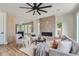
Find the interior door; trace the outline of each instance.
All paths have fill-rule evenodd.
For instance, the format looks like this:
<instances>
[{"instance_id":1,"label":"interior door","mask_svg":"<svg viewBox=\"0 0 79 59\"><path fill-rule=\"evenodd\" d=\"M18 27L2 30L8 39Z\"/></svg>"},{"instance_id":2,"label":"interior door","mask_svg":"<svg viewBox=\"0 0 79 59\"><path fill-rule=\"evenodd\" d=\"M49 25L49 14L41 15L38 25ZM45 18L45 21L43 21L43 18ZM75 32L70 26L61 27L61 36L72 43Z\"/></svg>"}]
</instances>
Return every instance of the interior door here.
<instances>
[{"instance_id":1,"label":"interior door","mask_svg":"<svg viewBox=\"0 0 79 59\"><path fill-rule=\"evenodd\" d=\"M0 13L0 44L3 44L4 42L4 22L3 15L4 14Z\"/></svg>"}]
</instances>

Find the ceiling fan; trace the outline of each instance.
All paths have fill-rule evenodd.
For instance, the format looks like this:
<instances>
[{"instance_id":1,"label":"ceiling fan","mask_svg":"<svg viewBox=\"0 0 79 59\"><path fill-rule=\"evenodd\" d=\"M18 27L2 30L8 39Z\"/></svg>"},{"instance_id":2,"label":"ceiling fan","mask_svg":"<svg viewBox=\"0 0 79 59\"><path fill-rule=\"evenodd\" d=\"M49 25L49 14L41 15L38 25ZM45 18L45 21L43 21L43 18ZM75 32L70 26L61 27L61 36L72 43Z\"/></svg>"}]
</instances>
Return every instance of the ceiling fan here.
<instances>
[{"instance_id":1,"label":"ceiling fan","mask_svg":"<svg viewBox=\"0 0 79 59\"><path fill-rule=\"evenodd\" d=\"M53 5L44 6L40 6L44 3L38 3L40 4L36 3L32 3L34 4L32 5L28 3L25 3L30 7L18 7L21 8L28 9L30 10L25 13L29 13L29 12L33 11L33 14L34 16L36 11L40 16L42 14L39 12L43 12L47 13L48 12L42 9L47 8L53 7L51 6Z\"/></svg>"}]
</instances>

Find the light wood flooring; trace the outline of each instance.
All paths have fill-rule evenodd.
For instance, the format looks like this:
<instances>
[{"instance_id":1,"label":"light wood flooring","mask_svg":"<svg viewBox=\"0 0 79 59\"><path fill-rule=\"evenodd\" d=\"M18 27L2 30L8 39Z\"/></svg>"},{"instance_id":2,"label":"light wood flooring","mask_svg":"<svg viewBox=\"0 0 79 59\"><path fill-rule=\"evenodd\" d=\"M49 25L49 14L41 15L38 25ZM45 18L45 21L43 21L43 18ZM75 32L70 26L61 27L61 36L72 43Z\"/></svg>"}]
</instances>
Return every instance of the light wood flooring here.
<instances>
[{"instance_id":1,"label":"light wood flooring","mask_svg":"<svg viewBox=\"0 0 79 59\"><path fill-rule=\"evenodd\" d=\"M18 49L15 47L14 47L7 45L0 45L0 56L28 56L26 54L22 52Z\"/></svg>"}]
</instances>

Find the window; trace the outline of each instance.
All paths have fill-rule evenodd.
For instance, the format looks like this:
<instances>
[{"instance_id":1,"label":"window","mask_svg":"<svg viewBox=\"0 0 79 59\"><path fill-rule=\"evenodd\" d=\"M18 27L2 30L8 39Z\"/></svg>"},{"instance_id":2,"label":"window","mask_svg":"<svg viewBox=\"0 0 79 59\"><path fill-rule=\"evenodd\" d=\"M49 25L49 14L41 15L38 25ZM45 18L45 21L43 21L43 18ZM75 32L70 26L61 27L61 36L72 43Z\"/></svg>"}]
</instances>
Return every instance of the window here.
<instances>
[{"instance_id":1,"label":"window","mask_svg":"<svg viewBox=\"0 0 79 59\"><path fill-rule=\"evenodd\" d=\"M28 33L27 29L27 25L25 25L25 33Z\"/></svg>"},{"instance_id":2,"label":"window","mask_svg":"<svg viewBox=\"0 0 79 59\"><path fill-rule=\"evenodd\" d=\"M32 31L32 26L33 26L32 22L30 23L18 25L17 23L16 28L17 28L16 32L20 31L24 31L25 35L27 33L31 33Z\"/></svg>"},{"instance_id":3,"label":"window","mask_svg":"<svg viewBox=\"0 0 79 59\"><path fill-rule=\"evenodd\" d=\"M21 31L20 25L16 25L16 32Z\"/></svg>"},{"instance_id":4,"label":"window","mask_svg":"<svg viewBox=\"0 0 79 59\"><path fill-rule=\"evenodd\" d=\"M31 33L32 31L32 25L30 24L28 24L28 33Z\"/></svg>"},{"instance_id":5,"label":"window","mask_svg":"<svg viewBox=\"0 0 79 59\"><path fill-rule=\"evenodd\" d=\"M24 31L25 27L25 25L21 25L21 31Z\"/></svg>"}]
</instances>

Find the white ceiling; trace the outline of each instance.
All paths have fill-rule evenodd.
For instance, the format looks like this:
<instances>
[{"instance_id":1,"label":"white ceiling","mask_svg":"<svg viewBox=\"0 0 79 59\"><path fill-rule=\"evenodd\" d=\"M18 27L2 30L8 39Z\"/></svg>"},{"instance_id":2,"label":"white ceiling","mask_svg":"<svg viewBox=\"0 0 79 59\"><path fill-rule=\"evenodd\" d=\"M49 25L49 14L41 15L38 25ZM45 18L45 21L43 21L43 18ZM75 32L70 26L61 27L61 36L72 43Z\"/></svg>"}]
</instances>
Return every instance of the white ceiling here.
<instances>
[{"instance_id":1,"label":"white ceiling","mask_svg":"<svg viewBox=\"0 0 79 59\"><path fill-rule=\"evenodd\" d=\"M23 9L19 8L20 6L24 7L22 6L29 7L27 4L21 3L0 3L0 10L3 11L8 12L8 13L17 17L26 19L27 21L28 19L31 20L36 19L48 16L55 15L59 15L70 12L76 5L76 3L52 3L48 4L50 3L45 3L40 6L44 6L51 5L54 7L50 8L45 8L44 10L48 11L48 13L45 13L41 12L42 15L40 15L36 13L35 14L34 16L33 13L33 12L28 13L24 13L28 11L28 9ZM58 10L59 9L61 10Z\"/></svg>"}]
</instances>

